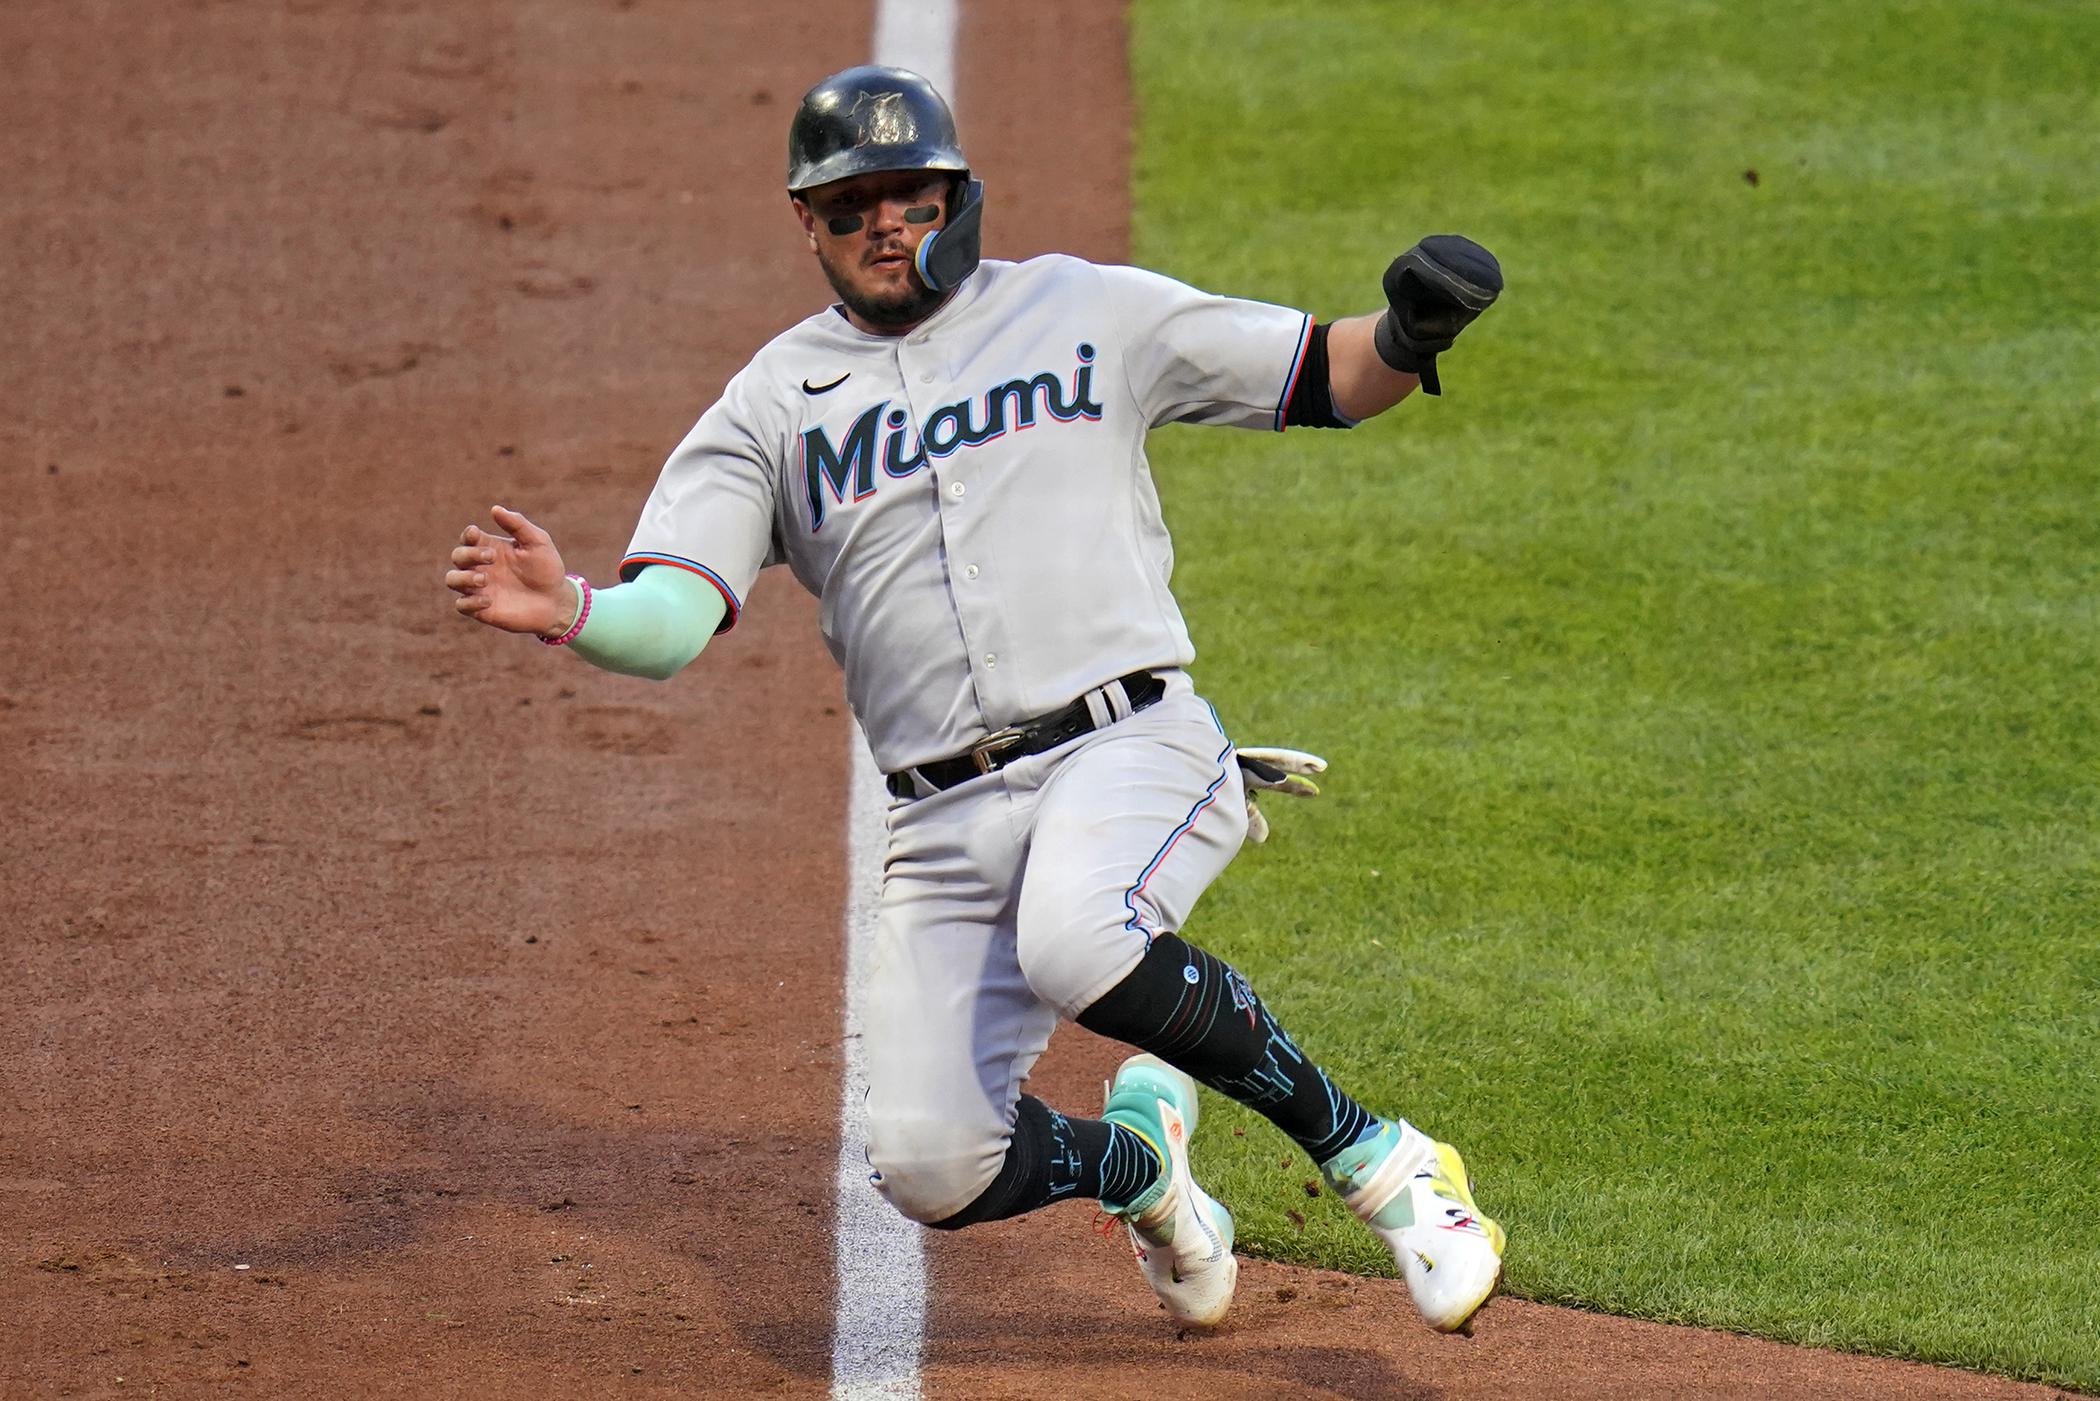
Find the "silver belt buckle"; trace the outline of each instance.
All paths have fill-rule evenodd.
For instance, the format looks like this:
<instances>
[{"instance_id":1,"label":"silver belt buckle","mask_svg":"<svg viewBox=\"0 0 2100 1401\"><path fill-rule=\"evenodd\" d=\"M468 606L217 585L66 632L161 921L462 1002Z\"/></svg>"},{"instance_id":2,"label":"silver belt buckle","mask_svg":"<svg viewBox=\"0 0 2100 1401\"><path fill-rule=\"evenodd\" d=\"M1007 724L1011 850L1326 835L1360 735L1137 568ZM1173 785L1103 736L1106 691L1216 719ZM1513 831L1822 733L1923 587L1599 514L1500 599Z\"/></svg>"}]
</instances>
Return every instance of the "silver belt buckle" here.
<instances>
[{"instance_id":1,"label":"silver belt buckle","mask_svg":"<svg viewBox=\"0 0 2100 1401\"><path fill-rule=\"evenodd\" d=\"M1025 736L1019 729L1008 728L988 735L970 747L967 752L981 776L994 772L996 766L993 761L999 755L1020 744Z\"/></svg>"}]
</instances>

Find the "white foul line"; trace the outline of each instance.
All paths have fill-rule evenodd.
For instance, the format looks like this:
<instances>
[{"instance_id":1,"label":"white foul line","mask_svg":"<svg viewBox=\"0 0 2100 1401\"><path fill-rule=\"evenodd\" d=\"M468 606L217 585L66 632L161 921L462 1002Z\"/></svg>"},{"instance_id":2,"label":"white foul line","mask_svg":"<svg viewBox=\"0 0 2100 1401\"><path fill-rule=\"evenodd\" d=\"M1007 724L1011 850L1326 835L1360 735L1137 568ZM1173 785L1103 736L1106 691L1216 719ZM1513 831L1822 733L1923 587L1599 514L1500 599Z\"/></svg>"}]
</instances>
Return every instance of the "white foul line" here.
<instances>
[{"instance_id":1,"label":"white foul line","mask_svg":"<svg viewBox=\"0 0 2100 1401\"><path fill-rule=\"evenodd\" d=\"M856 725L848 729L851 770L848 831L847 958L839 1147L834 1226L837 1291L831 1394L835 1401L918 1401L927 1291L921 1227L895 1212L872 1188L864 1148L864 1101L867 1086L861 1013L874 940L884 847L887 792ZM919 72L953 103L959 0L875 0L873 62Z\"/></svg>"},{"instance_id":2,"label":"white foul line","mask_svg":"<svg viewBox=\"0 0 2100 1401\"><path fill-rule=\"evenodd\" d=\"M867 1087L861 1014L874 938L881 877L886 789L856 726L849 728L851 775L848 833L847 961L841 1110L834 1225L837 1290L831 1397L844 1401L918 1401L920 1356L925 1310L925 1271L920 1227L894 1210L872 1189L865 1153L863 1107Z\"/></svg>"},{"instance_id":3,"label":"white foul line","mask_svg":"<svg viewBox=\"0 0 2100 1401\"><path fill-rule=\"evenodd\" d=\"M906 68L923 75L954 106L955 102L955 59L960 0L877 0L873 51L875 63Z\"/></svg>"}]
</instances>

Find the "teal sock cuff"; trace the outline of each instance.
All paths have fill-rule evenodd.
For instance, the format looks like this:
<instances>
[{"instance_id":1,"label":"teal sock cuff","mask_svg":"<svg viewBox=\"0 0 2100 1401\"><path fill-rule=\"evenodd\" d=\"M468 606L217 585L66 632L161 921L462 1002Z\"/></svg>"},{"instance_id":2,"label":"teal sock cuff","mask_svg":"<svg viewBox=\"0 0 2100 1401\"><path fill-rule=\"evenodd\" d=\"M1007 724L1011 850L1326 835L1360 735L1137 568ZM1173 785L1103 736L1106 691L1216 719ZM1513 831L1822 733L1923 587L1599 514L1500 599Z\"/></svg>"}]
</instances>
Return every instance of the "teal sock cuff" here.
<instances>
[{"instance_id":1,"label":"teal sock cuff","mask_svg":"<svg viewBox=\"0 0 2100 1401\"><path fill-rule=\"evenodd\" d=\"M1138 1215L1158 1200L1166 1189L1168 1178L1167 1166L1161 1150L1142 1133L1110 1116L1107 1120L1111 1133L1110 1145L1101 1170L1101 1193L1099 1200L1103 1210L1116 1215ZM1148 1131L1157 1133L1156 1123Z\"/></svg>"}]
</instances>

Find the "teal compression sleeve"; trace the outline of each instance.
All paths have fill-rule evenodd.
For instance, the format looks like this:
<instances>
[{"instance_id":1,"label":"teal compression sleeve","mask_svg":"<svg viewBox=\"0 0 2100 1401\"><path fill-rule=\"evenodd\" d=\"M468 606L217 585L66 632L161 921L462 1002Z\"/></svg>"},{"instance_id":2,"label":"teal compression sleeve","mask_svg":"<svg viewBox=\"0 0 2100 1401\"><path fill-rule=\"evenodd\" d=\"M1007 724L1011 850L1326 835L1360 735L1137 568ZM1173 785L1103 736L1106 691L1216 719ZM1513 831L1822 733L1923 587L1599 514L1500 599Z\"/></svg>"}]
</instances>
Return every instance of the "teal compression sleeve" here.
<instances>
[{"instance_id":1,"label":"teal compression sleeve","mask_svg":"<svg viewBox=\"0 0 2100 1401\"><path fill-rule=\"evenodd\" d=\"M633 582L593 590L592 608L584 627L569 644L570 650L599 668L623 674L665 681L697 657L726 615L727 605L721 594L705 579L686 570L666 565L644 568Z\"/></svg>"}]
</instances>

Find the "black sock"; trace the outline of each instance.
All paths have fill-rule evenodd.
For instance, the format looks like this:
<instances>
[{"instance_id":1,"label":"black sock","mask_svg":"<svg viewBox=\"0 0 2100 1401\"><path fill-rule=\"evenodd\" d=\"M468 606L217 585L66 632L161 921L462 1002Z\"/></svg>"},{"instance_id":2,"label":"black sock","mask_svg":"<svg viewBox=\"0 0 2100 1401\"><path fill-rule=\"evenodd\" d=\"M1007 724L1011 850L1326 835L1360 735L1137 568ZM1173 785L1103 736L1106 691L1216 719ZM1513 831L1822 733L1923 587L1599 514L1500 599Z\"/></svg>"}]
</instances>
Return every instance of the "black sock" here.
<instances>
[{"instance_id":1,"label":"black sock","mask_svg":"<svg viewBox=\"0 0 2100 1401\"><path fill-rule=\"evenodd\" d=\"M1143 1140L1123 1126L1103 1121L1067 1118L1026 1094L1019 1101L1011 1142L997 1178L973 1201L957 1214L932 1224L934 1228L948 1230L1015 1216L1066 1199L1104 1199L1127 1204L1157 1180L1161 1162Z\"/></svg>"},{"instance_id":2,"label":"black sock","mask_svg":"<svg viewBox=\"0 0 2100 1401\"><path fill-rule=\"evenodd\" d=\"M1324 1072L1301 1053L1247 984L1229 965L1171 933L1157 934L1135 970L1078 1016L1080 1026L1155 1054L1203 1083L1269 1118L1320 1164L1362 1137L1379 1120L1332 1084Z\"/></svg>"}]
</instances>

